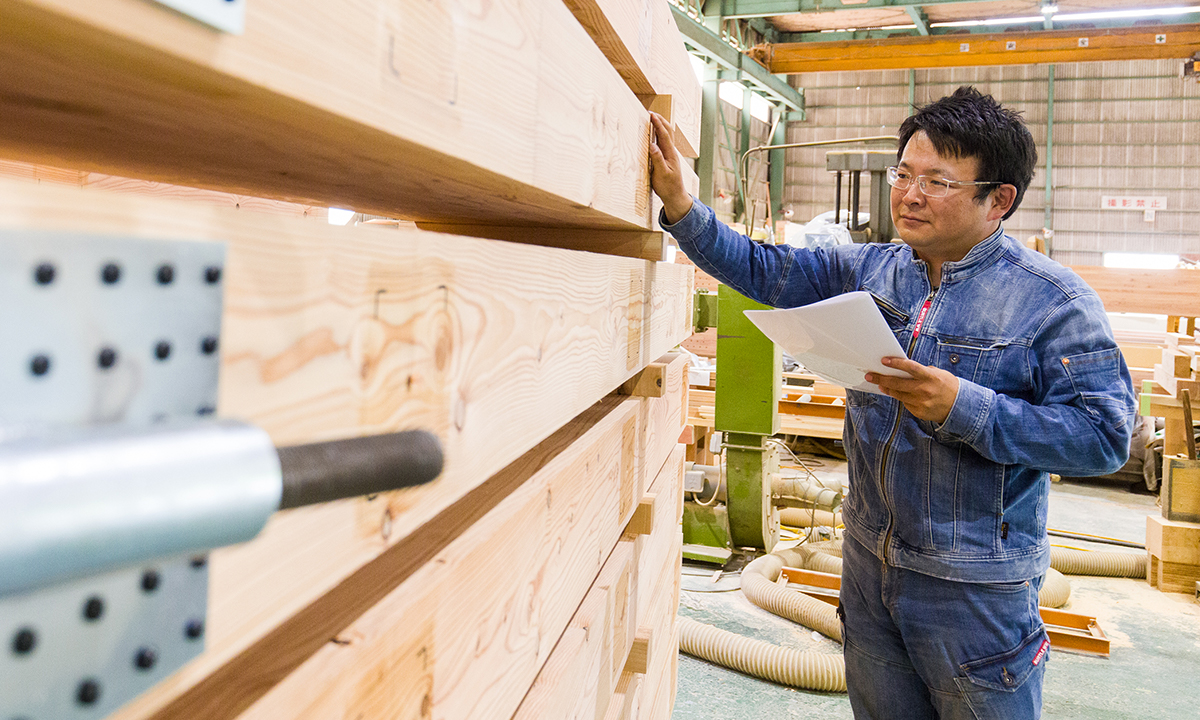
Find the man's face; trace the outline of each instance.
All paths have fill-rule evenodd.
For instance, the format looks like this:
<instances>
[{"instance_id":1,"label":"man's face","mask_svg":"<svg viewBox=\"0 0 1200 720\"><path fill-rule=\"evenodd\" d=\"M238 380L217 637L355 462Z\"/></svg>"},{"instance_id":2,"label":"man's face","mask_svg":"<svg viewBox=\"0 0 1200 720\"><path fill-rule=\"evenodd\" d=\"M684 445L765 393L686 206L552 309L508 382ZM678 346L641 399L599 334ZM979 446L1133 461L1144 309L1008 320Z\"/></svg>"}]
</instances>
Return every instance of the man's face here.
<instances>
[{"instance_id":1,"label":"man's face","mask_svg":"<svg viewBox=\"0 0 1200 720\"><path fill-rule=\"evenodd\" d=\"M892 188L890 196L892 219L898 235L926 261L940 262L961 260L974 245L985 239L996 230L1003 211L998 211L991 193L981 204L974 199L979 186L952 186L945 197L929 197L923 194L914 180L906 190ZM979 170L977 158L942 157L925 133L919 131L912 136L906 145L898 168L912 177L923 175L932 178L968 182L975 181Z\"/></svg>"}]
</instances>

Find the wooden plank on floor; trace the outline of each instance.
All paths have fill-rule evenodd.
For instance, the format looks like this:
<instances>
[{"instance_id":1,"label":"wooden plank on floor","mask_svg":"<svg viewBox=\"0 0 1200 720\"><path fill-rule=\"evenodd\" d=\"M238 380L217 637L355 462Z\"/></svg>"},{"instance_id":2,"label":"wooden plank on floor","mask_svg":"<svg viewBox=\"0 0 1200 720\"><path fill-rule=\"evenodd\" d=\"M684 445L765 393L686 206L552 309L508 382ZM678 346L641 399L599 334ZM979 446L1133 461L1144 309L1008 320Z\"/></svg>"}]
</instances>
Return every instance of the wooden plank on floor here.
<instances>
[{"instance_id":1,"label":"wooden plank on floor","mask_svg":"<svg viewBox=\"0 0 1200 720\"><path fill-rule=\"evenodd\" d=\"M135 0L2 0L0 16L0 157L235 193L332 206L412 220L644 230L650 229L648 177L649 115L562 2L499 0L478 6L465 0L402 4L387 0L257 0L247 3L244 35L223 34L158 4Z\"/></svg>"},{"instance_id":2,"label":"wooden plank on floor","mask_svg":"<svg viewBox=\"0 0 1200 720\"><path fill-rule=\"evenodd\" d=\"M484 482L689 334L691 301L687 270L669 264L403 230L334 227L297 218L16 182L0 185L0 226L169 239L213 238L228 242L219 415L249 420L265 428L278 445L420 427L439 434L447 454L446 471L436 483L412 490L277 513L256 541L212 554L206 654L151 692L138 718L193 696L218 698L223 691L216 668L246 666L277 680L328 640L329 624L342 628L369 606L363 593L334 594L388 549L477 489Z\"/></svg>"}]
</instances>

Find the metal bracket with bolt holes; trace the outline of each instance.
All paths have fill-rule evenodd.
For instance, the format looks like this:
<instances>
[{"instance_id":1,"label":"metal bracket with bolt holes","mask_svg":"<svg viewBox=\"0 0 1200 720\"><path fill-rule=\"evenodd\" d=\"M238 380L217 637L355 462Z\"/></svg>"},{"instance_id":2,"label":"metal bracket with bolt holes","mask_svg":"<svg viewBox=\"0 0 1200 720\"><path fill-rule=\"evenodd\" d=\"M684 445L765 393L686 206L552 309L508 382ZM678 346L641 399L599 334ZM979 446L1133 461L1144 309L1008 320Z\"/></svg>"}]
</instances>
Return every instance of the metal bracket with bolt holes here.
<instances>
[{"instance_id":1,"label":"metal bracket with bolt holes","mask_svg":"<svg viewBox=\"0 0 1200 720\"><path fill-rule=\"evenodd\" d=\"M232 34L242 34L244 30L246 0L155 0L155 1L176 11L217 29Z\"/></svg>"},{"instance_id":2,"label":"metal bracket with bolt holes","mask_svg":"<svg viewBox=\"0 0 1200 720\"><path fill-rule=\"evenodd\" d=\"M132 426L213 413L216 403L225 246L221 243L135 240L130 238L6 231L0 234L0 440L53 427L105 424ZM201 555L130 567L45 588L0 596L0 718L33 720L101 718L157 682L202 651L207 592L207 562Z\"/></svg>"}]
</instances>

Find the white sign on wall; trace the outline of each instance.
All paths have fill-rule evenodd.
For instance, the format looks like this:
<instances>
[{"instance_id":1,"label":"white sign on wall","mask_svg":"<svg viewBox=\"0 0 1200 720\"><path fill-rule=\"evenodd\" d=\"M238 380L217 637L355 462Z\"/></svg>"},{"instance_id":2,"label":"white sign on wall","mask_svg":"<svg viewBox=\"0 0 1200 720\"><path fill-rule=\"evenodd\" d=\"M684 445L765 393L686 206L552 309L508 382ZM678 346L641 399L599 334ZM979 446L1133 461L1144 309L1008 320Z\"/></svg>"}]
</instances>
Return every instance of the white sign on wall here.
<instances>
[{"instance_id":1,"label":"white sign on wall","mask_svg":"<svg viewBox=\"0 0 1200 720\"><path fill-rule=\"evenodd\" d=\"M1145 222L1154 222L1156 210L1166 210L1167 197L1151 196L1101 196L1101 208L1108 210L1130 210L1143 211Z\"/></svg>"}]
</instances>

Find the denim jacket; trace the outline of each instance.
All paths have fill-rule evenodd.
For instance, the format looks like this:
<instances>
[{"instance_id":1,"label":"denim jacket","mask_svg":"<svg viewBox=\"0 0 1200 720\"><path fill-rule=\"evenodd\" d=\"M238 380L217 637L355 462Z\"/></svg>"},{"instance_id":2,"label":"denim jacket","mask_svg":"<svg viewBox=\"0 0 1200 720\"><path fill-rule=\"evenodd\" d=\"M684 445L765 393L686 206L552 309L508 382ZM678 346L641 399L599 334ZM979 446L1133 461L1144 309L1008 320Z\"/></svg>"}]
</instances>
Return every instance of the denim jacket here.
<instances>
[{"instance_id":1,"label":"denim jacket","mask_svg":"<svg viewBox=\"0 0 1200 720\"><path fill-rule=\"evenodd\" d=\"M933 292L925 265L906 244L860 244L813 250L754 243L716 220L712 210L695 200L689 214L673 226L659 220L697 266L746 296L777 308L798 307L853 290L869 292L911 360L949 371L959 378L959 390L949 415L941 425L915 418L895 398L848 390L844 433L850 488L842 509L846 531L888 564L946 579L977 582L1013 582L1043 575L1050 564L1047 530L1048 473L1085 476L1113 472L1126 462L1136 407L1128 369L1114 340L1099 298L1076 274L1013 240L1000 229L973 248L961 261L943 263L939 288ZM918 335L914 336L918 315L927 300L931 301Z\"/></svg>"}]
</instances>

